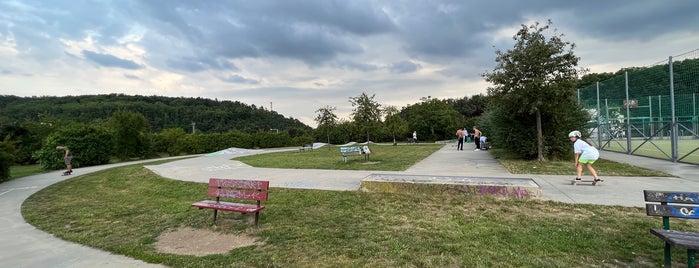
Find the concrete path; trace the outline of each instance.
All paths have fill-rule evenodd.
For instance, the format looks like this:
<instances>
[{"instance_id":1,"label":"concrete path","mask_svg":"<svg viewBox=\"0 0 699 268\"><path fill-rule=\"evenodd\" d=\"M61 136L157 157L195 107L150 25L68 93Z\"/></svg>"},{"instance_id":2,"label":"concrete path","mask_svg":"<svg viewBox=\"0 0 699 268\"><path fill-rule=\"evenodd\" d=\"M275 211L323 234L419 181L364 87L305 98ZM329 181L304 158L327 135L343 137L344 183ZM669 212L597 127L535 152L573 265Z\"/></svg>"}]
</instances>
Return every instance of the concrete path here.
<instances>
[{"instance_id":1,"label":"concrete path","mask_svg":"<svg viewBox=\"0 0 699 268\"><path fill-rule=\"evenodd\" d=\"M205 182L211 177L270 180L272 187L304 188L328 190L357 190L362 179L372 174L395 174L513 178L532 178L541 187L543 199L572 203L584 203L629 206L643 206L642 193L643 189L699 191L699 166L673 163L666 161L606 152L602 152L603 158L667 172L679 177L605 177L606 182L599 186L570 185L570 181L574 176L510 174L486 151L473 151L472 144L467 144L464 151L457 151L452 144L448 144L437 152L403 172L350 171L255 168L230 159L236 156L270 152L275 150L247 150L235 149L213 154L147 167L160 175L174 179L201 182ZM22 202L32 194L47 186L68 178L57 171L23 178L0 184L0 268L7 267L161 267L58 239L25 223L20 211ZM136 163L137 162L75 169L74 176L117 166ZM378 145L374 150L381 150Z\"/></svg>"}]
</instances>

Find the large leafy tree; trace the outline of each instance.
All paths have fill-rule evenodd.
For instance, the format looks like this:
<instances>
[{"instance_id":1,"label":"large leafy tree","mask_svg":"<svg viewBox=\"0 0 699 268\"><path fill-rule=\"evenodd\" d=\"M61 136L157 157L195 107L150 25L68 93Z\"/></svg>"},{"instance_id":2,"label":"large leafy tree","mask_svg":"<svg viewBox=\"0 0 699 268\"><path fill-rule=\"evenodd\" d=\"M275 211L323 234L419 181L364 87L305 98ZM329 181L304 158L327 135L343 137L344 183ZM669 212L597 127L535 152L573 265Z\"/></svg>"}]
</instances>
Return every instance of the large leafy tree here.
<instances>
[{"instance_id":1,"label":"large leafy tree","mask_svg":"<svg viewBox=\"0 0 699 268\"><path fill-rule=\"evenodd\" d=\"M330 144L330 131L337 123L337 117L335 113L336 107L332 107L327 105L323 107L316 110L316 114L315 120L318 126L318 130L324 129L326 134L328 144Z\"/></svg>"},{"instance_id":2,"label":"large leafy tree","mask_svg":"<svg viewBox=\"0 0 699 268\"><path fill-rule=\"evenodd\" d=\"M115 153L120 159L125 160L132 156L143 156L150 150L150 146L148 138L150 127L148 121L141 113L123 110L115 112L109 120L109 124L114 132Z\"/></svg>"},{"instance_id":3,"label":"large leafy tree","mask_svg":"<svg viewBox=\"0 0 699 268\"><path fill-rule=\"evenodd\" d=\"M367 143L370 139L370 132L376 129L381 124L381 106L378 102L374 100L375 95L368 96L365 92L356 97L350 97L349 100L353 107L352 118L354 122L366 135Z\"/></svg>"},{"instance_id":4,"label":"large leafy tree","mask_svg":"<svg viewBox=\"0 0 699 268\"><path fill-rule=\"evenodd\" d=\"M506 51L496 50L496 66L492 72L483 74L484 78L493 85L487 90L497 105L497 110L506 120L499 119L493 121L502 123L499 127L506 127L511 129L511 133L532 133L536 135L531 140L536 140L537 159L541 161L545 160L545 155L558 153L545 149L544 140L550 141L564 139L565 127L570 127L572 122L579 121L586 122L575 100L575 91L578 74L577 64L580 59L573 54L575 44L562 40L562 34L555 34L547 38L545 33L553 23L549 20L546 25L541 25L537 22L529 26L523 25L513 38L515 42L514 47ZM514 125L525 126L536 126L533 131L528 127L524 129L512 129ZM505 140L511 140L506 136L497 138ZM555 131L545 131L544 127L550 128ZM521 144L516 145L521 148Z\"/></svg>"},{"instance_id":5,"label":"large leafy tree","mask_svg":"<svg viewBox=\"0 0 699 268\"><path fill-rule=\"evenodd\" d=\"M445 101L428 96L421 98L421 102L407 107L403 112L407 119L410 128L420 133L429 133L428 137L423 140L434 140L454 137L452 131L456 131L456 128L460 128L461 119L463 116L448 104Z\"/></svg>"},{"instance_id":6,"label":"large leafy tree","mask_svg":"<svg viewBox=\"0 0 699 268\"><path fill-rule=\"evenodd\" d=\"M385 115L384 126L393 139L393 144L395 145L397 144L396 139L396 135L399 133L408 133L408 125L406 120L402 118L397 107L393 106L387 106L383 111Z\"/></svg>"}]
</instances>

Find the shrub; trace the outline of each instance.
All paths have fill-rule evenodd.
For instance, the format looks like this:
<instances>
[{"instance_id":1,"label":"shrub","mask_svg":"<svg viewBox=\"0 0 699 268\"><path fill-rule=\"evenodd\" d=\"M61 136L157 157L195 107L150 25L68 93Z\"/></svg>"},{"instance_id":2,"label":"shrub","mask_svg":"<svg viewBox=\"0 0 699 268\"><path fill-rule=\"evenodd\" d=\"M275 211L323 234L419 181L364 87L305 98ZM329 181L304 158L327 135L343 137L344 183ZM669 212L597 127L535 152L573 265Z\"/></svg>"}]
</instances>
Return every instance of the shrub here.
<instances>
[{"instance_id":1,"label":"shrub","mask_svg":"<svg viewBox=\"0 0 699 268\"><path fill-rule=\"evenodd\" d=\"M72 167L100 165L109 163L112 152L113 145L111 136L107 130L101 127L79 124L73 124L55 132L47 137L42 148L36 152L36 157L43 168L49 170L60 169L64 167L63 156L63 151L56 150L56 146L64 146L68 147L73 155Z\"/></svg>"}]
</instances>

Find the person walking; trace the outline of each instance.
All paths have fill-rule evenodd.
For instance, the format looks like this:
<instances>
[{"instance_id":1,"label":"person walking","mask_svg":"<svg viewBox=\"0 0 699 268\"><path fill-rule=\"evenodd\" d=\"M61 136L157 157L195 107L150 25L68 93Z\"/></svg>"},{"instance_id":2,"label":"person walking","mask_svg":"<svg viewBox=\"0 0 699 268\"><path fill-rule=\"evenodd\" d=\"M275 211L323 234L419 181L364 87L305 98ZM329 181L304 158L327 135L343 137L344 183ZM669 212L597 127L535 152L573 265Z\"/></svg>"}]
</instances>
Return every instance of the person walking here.
<instances>
[{"instance_id":1,"label":"person walking","mask_svg":"<svg viewBox=\"0 0 699 268\"><path fill-rule=\"evenodd\" d=\"M62 174L65 175L71 175L72 173L72 160L73 156L69 148L65 146L58 146L57 145L56 150L61 150L65 151L63 158L64 162L64 163L66 166L66 171Z\"/></svg>"},{"instance_id":2,"label":"person walking","mask_svg":"<svg viewBox=\"0 0 699 268\"><path fill-rule=\"evenodd\" d=\"M413 143L417 143L417 134L415 130L412 134L413 140L412 139Z\"/></svg>"},{"instance_id":3,"label":"person walking","mask_svg":"<svg viewBox=\"0 0 699 268\"><path fill-rule=\"evenodd\" d=\"M462 129L458 129L456 133L458 139L457 146L456 150L463 150L464 138L464 134Z\"/></svg>"},{"instance_id":4,"label":"person walking","mask_svg":"<svg viewBox=\"0 0 699 268\"><path fill-rule=\"evenodd\" d=\"M473 134L474 138L473 138L475 145L476 146L475 151L479 151L480 149L481 144L480 143L480 137L482 136L482 132L475 126L473 126Z\"/></svg>"},{"instance_id":5,"label":"person walking","mask_svg":"<svg viewBox=\"0 0 699 268\"><path fill-rule=\"evenodd\" d=\"M582 180L582 173L583 165L586 165L588 169L594 178L594 182L600 181L596 171L591 165L599 158L599 151L586 141L581 138L581 132L576 130L569 133L569 138L573 143L575 159L575 163L577 174L575 180Z\"/></svg>"}]
</instances>

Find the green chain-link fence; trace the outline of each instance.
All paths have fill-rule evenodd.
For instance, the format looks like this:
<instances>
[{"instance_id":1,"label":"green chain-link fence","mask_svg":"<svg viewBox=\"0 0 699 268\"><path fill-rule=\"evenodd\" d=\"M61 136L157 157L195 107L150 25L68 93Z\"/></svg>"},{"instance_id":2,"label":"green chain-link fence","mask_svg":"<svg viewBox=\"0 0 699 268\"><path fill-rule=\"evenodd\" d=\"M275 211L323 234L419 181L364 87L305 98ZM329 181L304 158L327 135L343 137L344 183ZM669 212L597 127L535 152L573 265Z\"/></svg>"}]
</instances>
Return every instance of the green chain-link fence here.
<instances>
[{"instance_id":1,"label":"green chain-link fence","mask_svg":"<svg viewBox=\"0 0 699 268\"><path fill-rule=\"evenodd\" d=\"M578 90L579 102L593 115L593 120L589 123L590 141L601 149L665 159L675 162L699 164L699 112L698 108L699 94L699 50L694 50L647 67L626 69L624 73Z\"/></svg>"}]
</instances>

